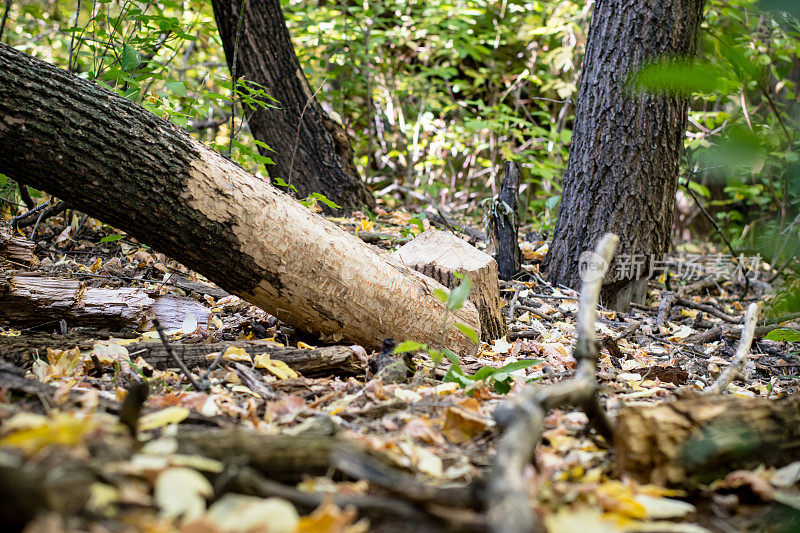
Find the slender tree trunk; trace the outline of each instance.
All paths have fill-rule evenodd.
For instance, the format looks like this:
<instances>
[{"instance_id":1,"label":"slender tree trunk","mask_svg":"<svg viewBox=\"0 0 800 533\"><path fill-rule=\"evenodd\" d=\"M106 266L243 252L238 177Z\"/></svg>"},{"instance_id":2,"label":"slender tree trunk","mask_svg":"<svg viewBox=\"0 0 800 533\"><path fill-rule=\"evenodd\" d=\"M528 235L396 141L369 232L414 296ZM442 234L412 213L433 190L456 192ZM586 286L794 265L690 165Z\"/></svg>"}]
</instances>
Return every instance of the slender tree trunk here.
<instances>
[{"instance_id":1,"label":"slender tree trunk","mask_svg":"<svg viewBox=\"0 0 800 533\"><path fill-rule=\"evenodd\" d=\"M631 300L643 301L651 257L659 259L668 249L673 219L679 160L682 152L688 102L681 98L656 94L632 94L626 86L628 77L647 62L663 56L692 56L696 49L696 40L705 0L598 0L594 6L581 78L572 143L554 238L543 265L552 283L579 287L579 259L583 250L591 250L602 235L610 231L620 236L620 248L603 291L605 305L626 310Z\"/></svg>"},{"instance_id":2,"label":"slender tree trunk","mask_svg":"<svg viewBox=\"0 0 800 533\"><path fill-rule=\"evenodd\" d=\"M265 182L249 174L165 120L152 115L130 101L0 43L0 172L60 197L78 209L98 217L205 275L223 288L259 306L288 323L309 332L377 348L384 338L411 339L439 346L445 307L432 292L443 286L383 255ZM462 353L475 353L478 348L454 327L449 329L444 342ZM479 330L478 314L471 302L450 318Z\"/></svg>"},{"instance_id":3,"label":"slender tree trunk","mask_svg":"<svg viewBox=\"0 0 800 533\"><path fill-rule=\"evenodd\" d=\"M268 93L281 103L278 109L258 110L249 117L248 124L255 138L269 145L274 151L260 149L263 155L272 158L276 165L269 167L270 177L280 178L296 187L301 197L315 192L323 194L349 212L364 206L374 207L374 198L361 179L353 162L353 154L348 136L342 127L328 116L315 99L295 54L279 0L244 0L244 15L236 53L236 76L263 85ZM213 0L213 8L229 66L233 71L233 61L242 0Z\"/></svg>"}]
</instances>

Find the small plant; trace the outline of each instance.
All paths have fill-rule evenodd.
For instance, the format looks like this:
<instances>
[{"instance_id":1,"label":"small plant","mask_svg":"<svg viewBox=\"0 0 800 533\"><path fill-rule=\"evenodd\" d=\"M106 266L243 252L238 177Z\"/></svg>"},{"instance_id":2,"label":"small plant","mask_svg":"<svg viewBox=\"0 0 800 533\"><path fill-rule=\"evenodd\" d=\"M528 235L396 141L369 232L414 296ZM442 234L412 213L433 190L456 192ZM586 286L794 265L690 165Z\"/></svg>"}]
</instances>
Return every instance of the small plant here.
<instances>
[{"instance_id":1,"label":"small plant","mask_svg":"<svg viewBox=\"0 0 800 533\"><path fill-rule=\"evenodd\" d=\"M510 363L499 368L484 366L474 374L467 374L462 370L458 356L451 350L443 346L443 341L435 348L429 347L425 344L415 341L406 341L399 344L394 350L395 354L424 350L429 354L436 367L445 356L451 363L444 377L444 382L454 382L468 389L472 388L482 381L492 384L497 393L505 394L509 392L513 384L512 372L538 364L542 360L534 359L526 359ZM480 342L477 332L470 327L460 323L451 324L448 320L451 312L461 309L469 294L472 284L469 277L456 273L456 277L462 280L460 284L449 292L439 289L434 292L439 299L447 305L446 311L443 320L443 337L449 327L454 326L477 344Z\"/></svg>"}]
</instances>

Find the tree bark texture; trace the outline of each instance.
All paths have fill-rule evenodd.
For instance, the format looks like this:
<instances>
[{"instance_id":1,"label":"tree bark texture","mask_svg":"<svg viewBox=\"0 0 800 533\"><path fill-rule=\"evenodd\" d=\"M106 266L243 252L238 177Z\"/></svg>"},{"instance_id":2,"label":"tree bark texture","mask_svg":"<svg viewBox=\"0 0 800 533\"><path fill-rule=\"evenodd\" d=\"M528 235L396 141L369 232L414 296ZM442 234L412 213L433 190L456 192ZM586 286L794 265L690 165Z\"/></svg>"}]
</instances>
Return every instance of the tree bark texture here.
<instances>
[{"instance_id":1,"label":"tree bark texture","mask_svg":"<svg viewBox=\"0 0 800 533\"><path fill-rule=\"evenodd\" d=\"M301 68L293 47L279 0L245 0L244 5L244 17L236 53L236 75L264 86L266 91L280 102L279 109L258 109L247 121L255 138L269 145L275 152L260 148L262 155L270 157L276 164L268 168L270 174L296 186L301 198L317 191L344 208L347 213L365 206L373 207L375 203L371 193L361 179L354 164L350 141L343 127L330 118L317 102ZM229 66L233 71L233 59L242 0L213 0L213 8Z\"/></svg>"},{"instance_id":2,"label":"tree bark texture","mask_svg":"<svg viewBox=\"0 0 800 533\"><path fill-rule=\"evenodd\" d=\"M683 146L687 107L686 99L660 94L634 94L626 85L629 78L640 67L661 57L690 56L695 53L697 32L700 24L705 0L599 0L595 3L581 78L570 155L565 175L560 208L553 241L543 265L552 283L579 288L579 257L584 250L591 250L604 233L613 232L620 236L620 249L610 270L603 293L605 304L618 309L627 308L631 299L643 298L651 255L657 258L667 250L672 227L679 161ZM634 255L643 261L640 274L627 267Z\"/></svg>"},{"instance_id":3,"label":"tree bark texture","mask_svg":"<svg viewBox=\"0 0 800 533\"><path fill-rule=\"evenodd\" d=\"M344 339L371 349L379 347L385 337L440 345L445 307L432 292L441 285L385 256L262 180L252 176L173 125L121 97L4 45L0 45L0 171L12 178L23 177L28 184L63 198L76 208L100 218L201 273L214 282L294 326L332 340ZM445 344L462 353L475 353L478 347L454 327L448 328ZM477 330L480 326L475 306L471 302L450 318Z\"/></svg>"}]
</instances>

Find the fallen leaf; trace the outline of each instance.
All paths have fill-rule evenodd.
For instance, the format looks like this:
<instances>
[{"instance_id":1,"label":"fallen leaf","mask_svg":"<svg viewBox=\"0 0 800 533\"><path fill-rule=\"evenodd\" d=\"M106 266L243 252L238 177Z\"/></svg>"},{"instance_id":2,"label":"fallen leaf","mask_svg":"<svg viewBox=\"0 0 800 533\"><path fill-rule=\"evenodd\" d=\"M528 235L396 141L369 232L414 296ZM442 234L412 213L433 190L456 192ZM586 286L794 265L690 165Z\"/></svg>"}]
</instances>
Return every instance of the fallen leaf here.
<instances>
[{"instance_id":1,"label":"fallen leaf","mask_svg":"<svg viewBox=\"0 0 800 533\"><path fill-rule=\"evenodd\" d=\"M187 418L191 411L185 407L175 406L171 406L152 413L148 413L139 419L139 430L144 431L161 427L171 424L176 424L181 422Z\"/></svg>"},{"instance_id":2,"label":"fallen leaf","mask_svg":"<svg viewBox=\"0 0 800 533\"><path fill-rule=\"evenodd\" d=\"M206 498L213 494L213 488L207 479L201 474L195 470L182 467L173 467L165 470L159 475L155 483L154 498L155 502L160 509L161 518L177 519L186 522L196 519L204 513L206 506Z\"/></svg>"},{"instance_id":3,"label":"fallen leaf","mask_svg":"<svg viewBox=\"0 0 800 533\"><path fill-rule=\"evenodd\" d=\"M285 362L271 359L268 353L264 353L254 357L255 367L264 369L271 373L280 379L294 379L298 377L298 374L285 363Z\"/></svg>"},{"instance_id":4,"label":"fallen leaf","mask_svg":"<svg viewBox=\"0 0 800 533\"><path fill-rule=\"evenodd\" d=\"M296 533L362 533L368 531L368 523L364 521L353 524L358 515L357 510L353 507L349 507L343 510L333 503L331 499L326 499L322 504L309 515L301 518L297 527Z\"/></svg>"}]
</instances>

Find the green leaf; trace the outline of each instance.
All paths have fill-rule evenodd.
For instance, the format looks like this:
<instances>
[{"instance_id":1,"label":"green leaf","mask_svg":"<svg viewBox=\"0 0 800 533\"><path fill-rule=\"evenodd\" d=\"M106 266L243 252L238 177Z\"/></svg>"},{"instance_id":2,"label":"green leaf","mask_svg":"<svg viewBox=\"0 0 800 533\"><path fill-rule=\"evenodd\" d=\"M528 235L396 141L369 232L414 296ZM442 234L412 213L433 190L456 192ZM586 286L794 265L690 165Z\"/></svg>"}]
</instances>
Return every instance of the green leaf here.
<instances>
[{"instance_id":1,"label":"green leaf","mask_svg":"<svg viewBox=\"0 0 800 533\"><path fill-rule=\"evenodd\" d=\"M800 331L792 329L786 328L781 328L770 331L764 338L768 340L775 341L800 342Z\"/></svg>"},{"instance_id":2,"label":"green leaf","mask_svg":"<svg viewBox=\"0 0 800 533\"><path fill-rule=\"evenodd\" d=\"M310 195L315 198L327 206L333 209L340 209L341 207L334 202L330 200L324 195L320 193L315 192Z\"/></svg>"},{"instance_id":3,"label":"green leaf","mask_svg":"<svg viewBox=\"0 0 800 533\"><path fill-rule=\"evenodd\" d=\"M426 348L425 344L414 341L405 341L396 346L393 352L394 354L398 354L403 353L415 351Z\"/></svg>"},{"instance_id":4,"label":"green leaf","mask_svg":"<svg viewBox=\"0 0 800 533\"><path fill-rule=\"evenodd\" d=\"M123 236L118 234L113 234L115 235L109 235L100 239L100 242L104 243L107 242L112 242L117 241L123 238Z\"/></svg>"},{"instance_id":5,"label":"green leaf","mask_svg":"<svg viewBox=\"0 0 800 533\"><path fill-rule=\"evenodd\" d=\"M138 51L126 43L125 43L120 54L120 62L123 69L130 71L134 69L141 64L141 58Z\"/></svg>"},{"instance_id":6,"label":"green leaf","mask_svg":"<svg viewBox=\"0 0 800 533\"><path fill-rule=\"evenodd\" d=\"M493 384L496 392L500 394L507 394L511 389L511 385L510 380L503 380L501 381L495 380Z\"/></svg>"},{"instance_id":7,"label":"green leaf","mask_svg":"<svg viewBox=\"0 0 800 533\"><path fill-rule=\"evenodd\" d=\"M185 84L179 81L177 82L167 82L166 85L167 89L168 89L175 94L182 97L187 97L187 90Z\"/></svg>"},{"instance_id":8,"label":"green leaf","mask_svg":"<svg viewBox=\"0 0 800 533\"><path fill-rule=\"evenodd\" d=\"M459 365L460 361L458 356L448 348L443 348L442 352L448 359L451 363L455 365Z\"/></svg>"},{"instance_id":9,"label":"green leaf","mask_svg":"<svg viewBox=\"0 0 800 533\"><path fill-rule=\"evenodd\" d=\"M455 325L457 329L463 333L472 340L475 344L479 344L480 340L475 330L467 325L460 323L456 323Z\"/></svg>"},{"instance_id":10,"label":"green leaf","mask_svg":"<svg viewBox=\"0 0 800 533\"><path fill-rule=\"evenodd\" d=\"M536 365L544 361L541 359L523 359L515 362L509 363L497 369L504 372L509 373Z\"/></svg>"},{"instance_id":11,"label":"green leaf","mask_svg":"<svg viewBox=\"0 0 800 533\"><path fill-rule=\"evenodd\" d=\"M640 69L630 78L628 83L634 90L645 91L661 91L672 94L688 97L695 93L712 93L718 91L726 91L728 87L726 72L710 64L683 60L671 60L665 61L661 60L649 64Z\"/></svg>"},{"instance_id":12,"label":"green leaf","mask_svg":"<svg viewBox=\"0 0 800 533\"><path fill-rule=\"evenodd\" d=\"M693 181L689 181L688 185L689 189L702 196L706 198L710 198L710 191L707 187L703 185Z\"/></svg>"},{"instance_id":13,"label":"green leaf","mask_svg":"<svg viewBox=\"0 0 800 533\"><path fill-rule=\"evenodd\" d=\"M470 377L477 381L484 380L492 376L499 369L489 366L485 366L481 368Z\"/></svg>"},{"instance_id":14,"label":"green leaf","mask_svg":"<svg viewBox=\"0 0 800 533\"><path fill-rule=\"evenodd\" d=\"M469 277L465 277L460 284L451 291L449 296L447 299L448 308L450 311L461 309L468 296L472 286L472 283Z\"/></svg>"},{"instance_id":15,"label":"green leaf","mask_svg":"<svg viewBox=\"0 0 800 533\"><path fill-rule=\"evenodd\" d=\"M447 303L448 299L448 295L444 290L440 289L435 289L434 291L434 295L444 303Z\"/></svg>"}]
</instances>

